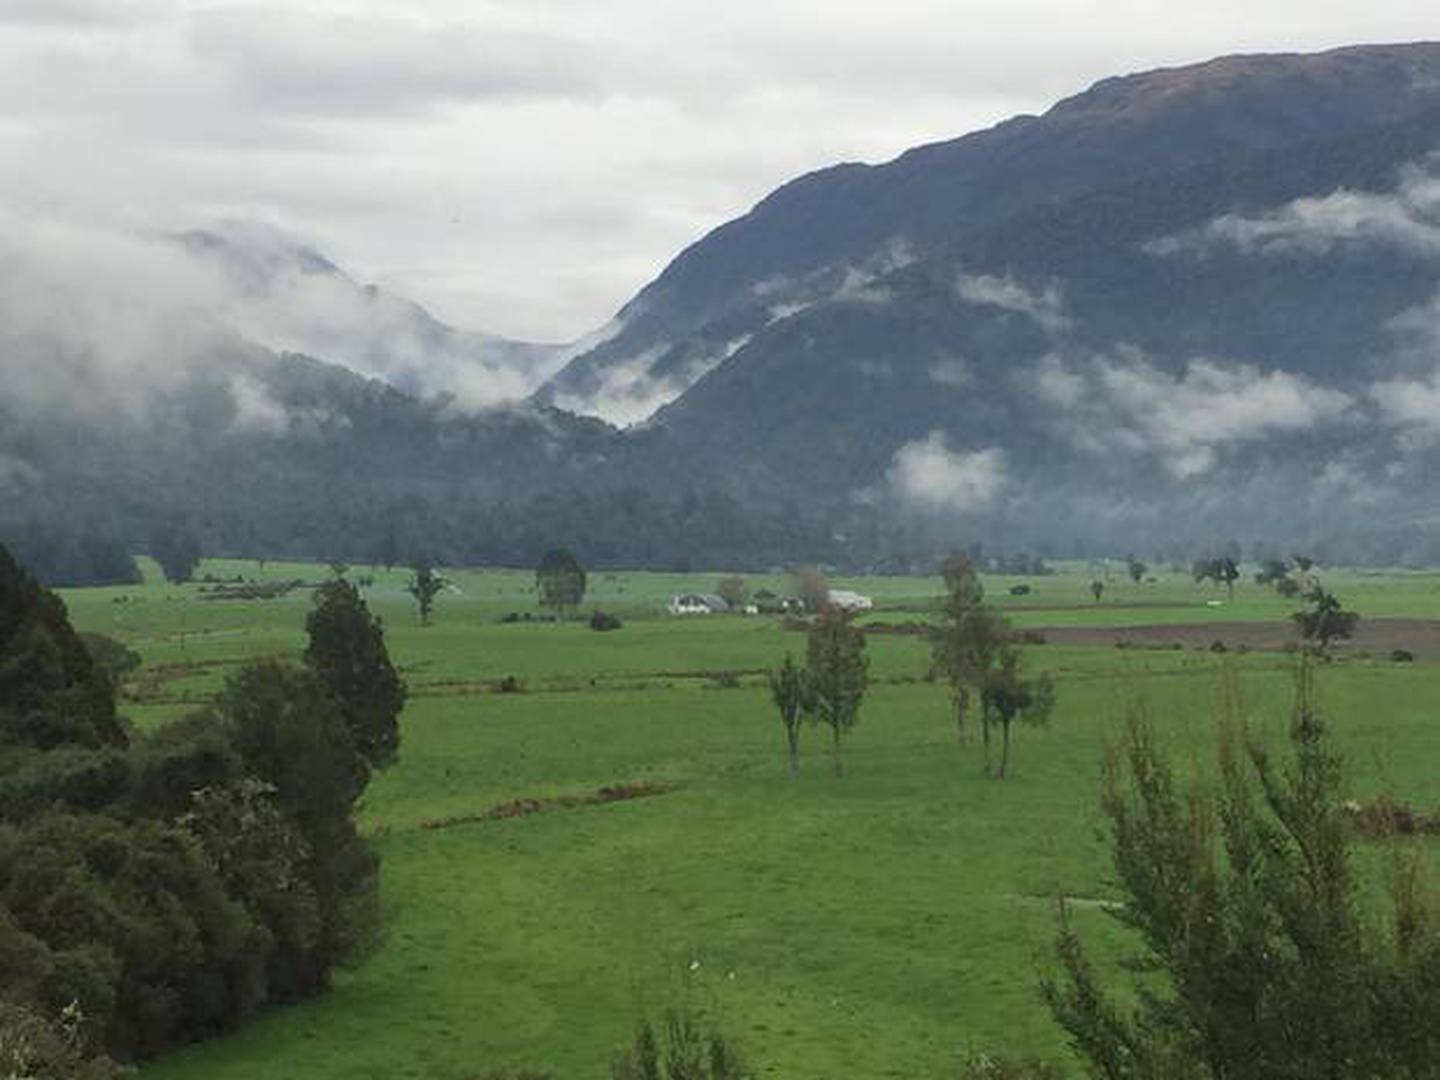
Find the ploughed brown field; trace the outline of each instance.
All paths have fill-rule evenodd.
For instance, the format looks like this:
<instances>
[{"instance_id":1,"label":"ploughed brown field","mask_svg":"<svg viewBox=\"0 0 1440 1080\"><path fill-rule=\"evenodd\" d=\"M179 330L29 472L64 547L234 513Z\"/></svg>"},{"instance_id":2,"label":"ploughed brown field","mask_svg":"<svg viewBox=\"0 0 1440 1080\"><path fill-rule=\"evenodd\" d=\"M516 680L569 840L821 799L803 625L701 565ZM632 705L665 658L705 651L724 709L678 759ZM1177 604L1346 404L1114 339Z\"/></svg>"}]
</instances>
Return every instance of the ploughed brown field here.
<instances>
[{"instance_id":1,"label":"ploughed brown field","mask_svg":"<svg viewBox=\"0 0 1440 1080\"><path fill-rule=\"evenodd\" d=\"M1033 627L1049 644L1081 646L1110 645L1120 647L1158 648L1178 644L1184 648L1212 646L1217 640L1228 648L1271 649L1278 650L1296 646L1300 640L1297 630L1292 622L1216 621L1190 624L1144 625L1109 627ZM1371 653L1386 657L1395 650L1407 650L1418 660L1440 660L1440 619L1391 618L1387 619L1362 619L1350 641L1336 644L1331 648L1349 653Z\"/></svg>"}]
</instances>

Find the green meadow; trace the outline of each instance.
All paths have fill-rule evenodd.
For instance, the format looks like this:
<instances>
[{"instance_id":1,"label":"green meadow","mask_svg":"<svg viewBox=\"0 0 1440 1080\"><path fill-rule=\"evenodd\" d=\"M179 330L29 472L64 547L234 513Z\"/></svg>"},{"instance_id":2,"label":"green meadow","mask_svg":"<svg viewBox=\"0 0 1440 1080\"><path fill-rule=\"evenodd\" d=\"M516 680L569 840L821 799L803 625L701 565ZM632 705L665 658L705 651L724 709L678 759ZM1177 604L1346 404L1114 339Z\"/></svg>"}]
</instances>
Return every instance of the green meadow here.
<instances>
[{"instance_id":1,"label":"green meadow","mask_svg":"<svg viewBox=\"0 0 1440 1080\"><path fill-rule=\"evenodd\" d=\"M1075 920L1103 963L1118 964L1127 946L1103 908L1113 898L1097 792L1106 739L1129 708L1144 707L1186 768L1208 769L1220 700L1235 685L1251 728L1275 738L1285 732L1293 658L1284 652L1034 644L1027 661L1055 674L1060 704L1048 729L1019 730L1010 779L983 779L979 744L956 741L945 684L929 681L924 638L883 630L869 635L872 687L844 751L844 776L833 777L821 731L804 732L800 777L786 777L782 730L764 688L763 672L806 639L772 616L666 616L670 593L712 589L718 574L592 573L585 606L619 614L623 628L599 634L581 622L541 623L530 571L453 571L431 626L419 627L404 573L355 568L410 687L400 762L370 784L360 818L383 858L384 937L319 999L268 1013L231 1036L178 1051L141 1069L144 1080L475 1079L496 1068L531 1067L564 1080L602 1077L639 1015L688 1004L736 1038L758 1075L790 1078L949 1077L972 1050L1072 1060L1035 989L1050 960L1057 896L1069 898ZM275 600L206 600L207 585L166 586L150 566L145 586L64 592L75 624L122 639L145 658L122 707L139 728L155 727L204 704L238 665L253 657L299 654L310 593L303 587ZM1433 763L1440 758L1440 665L1351 648L1320 672L1321 697L1359 798L1385 792L1430 808L1438 803ZM987 594L1023 627L1189 625L1221 621L1282 624L1296 605L1242 579L1234 594L1171 572L1134 585L1117 562L1097 603L1089 585L1105 568L1065 563L1054 577L986 579ZM1440 616L1440 574L1330 570L1324 582L1367 619ZM834 579L876 599L862 622L890 629L923 618L939 585L936 578ZM666 794L477 822L484 811L516 799L587 795L602 787L648 781L674 786ZM200 575L318 582L330 572L316 565L207 560ZM783 576L745 575L748 587L790 591Z\"/></svg>"}]
</instances>

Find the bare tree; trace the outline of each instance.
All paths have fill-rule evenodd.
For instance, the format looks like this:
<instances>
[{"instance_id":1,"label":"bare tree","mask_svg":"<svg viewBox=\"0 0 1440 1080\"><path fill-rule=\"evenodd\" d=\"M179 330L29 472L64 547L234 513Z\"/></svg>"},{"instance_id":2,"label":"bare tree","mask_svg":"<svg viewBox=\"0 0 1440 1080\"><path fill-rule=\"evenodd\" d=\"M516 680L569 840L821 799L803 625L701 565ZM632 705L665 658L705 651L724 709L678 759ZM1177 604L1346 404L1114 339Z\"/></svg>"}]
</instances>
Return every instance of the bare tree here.
<instances>
[{"instance_id":1,"label":"bare tree","mask_svg":"<svg viewBox=\"0 0 1440 1080\"><path fill-rule=\"evenodd\" d=\"M793 575L796 591L804 603L807 611L815 613L825 612L830 606L829 590L824 573L818 566L802 566L794 570Z\"/></svg>"}]
</instances>

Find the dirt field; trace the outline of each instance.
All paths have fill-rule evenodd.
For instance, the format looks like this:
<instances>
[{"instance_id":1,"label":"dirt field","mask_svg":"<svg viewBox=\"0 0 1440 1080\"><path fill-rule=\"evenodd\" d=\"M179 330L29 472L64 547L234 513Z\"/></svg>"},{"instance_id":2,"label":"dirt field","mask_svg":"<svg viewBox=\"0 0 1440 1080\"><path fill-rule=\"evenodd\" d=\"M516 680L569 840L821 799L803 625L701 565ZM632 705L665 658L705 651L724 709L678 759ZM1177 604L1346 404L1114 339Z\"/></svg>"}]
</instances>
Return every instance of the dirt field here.
<instances>
[{"instance_id":1,"label":"dirt field","mask_svg":"<svg viewBox=\"0 0 1440 1080\"><path fill-rule=\"evenodd\" d=\"M1297 629L1288 622L1263 623L1219 621L1186 625L1143 625L1101 628L1089 627L1035 627L1050 645L1119 646L1125 643L1141 648L1155 648L1177 643L1184 648L1207 647L1220 640L1227 648L1282 649L1298 643ZM1361 620L1352 641L1336 647L1337 651L1387 656L1395 649L1408 650L1417 660L1440 661L1440 620L1400 619Z\"/></svg>"}]
</instances>

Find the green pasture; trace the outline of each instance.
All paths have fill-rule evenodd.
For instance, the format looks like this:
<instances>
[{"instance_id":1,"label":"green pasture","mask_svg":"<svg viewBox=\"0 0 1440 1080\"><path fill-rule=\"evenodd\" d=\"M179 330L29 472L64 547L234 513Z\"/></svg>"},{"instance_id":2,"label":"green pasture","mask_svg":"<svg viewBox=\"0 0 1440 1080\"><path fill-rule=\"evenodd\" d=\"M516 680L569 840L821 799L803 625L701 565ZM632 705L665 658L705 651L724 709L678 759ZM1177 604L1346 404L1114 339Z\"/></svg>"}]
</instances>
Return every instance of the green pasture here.
<instances>
[{"instance_id":1,"label":"green pasture","mask_svg":"<svg viewBox=\"0 0 1440 1080\"><path fill-rule=\"evenodd\" d=\"M948 1077L972 1049L1069 1058L1035 991L1048 960L1056 896L1071 897L1076 920L1107 964L1119 960L1124 945L1104 911L1109 866L1096 803L1105 738L1128 709L1142 702L1185 767L1205 768L1227 679L1238 687L1248 722L1272 736L1284 732L1292 663L1285 654L1033 646L1028 660L1055 673L1060 697L1050 729L1019 732L1010 780L983 780L977 742L957 743L944 685L928 682L924 639L890 632L870 635L873 688L844 752L845 776L833 777L821 731L805 731L799 780L785 776L782 733L761 681L763 669L804 648L804 637L766 616L667 617L661 609L671 592L712 589L718 574L592 573L585 606L620 613L623 629L596 634L581 623L499 622L508 612L539 614L528 571L458 571L423 629L399 569L375 572L366 599L385 620L392 653L411 685L400 763L371 783L361 815L383 858L384 941L319 999L266 1014L234 1035L177 1052L140 1070L144 1080L477 1079L493 1068L529 1065L563 1079L602 1078L639 1012L689 1002L734 1035L762 1076L793 1078ZM203 703L245 658L299 652L309 590L266 601L203 600L202 585L167 586L152 577L143 587L68 591L64 596L77 625L124 639L146 659L124 707L140 727L161 724ZM1322 697L1360 797L1383 791L1430 807L1440 801L1433 775L1440 748L1440 666L1346 657L1321 671ZM1295 605L1243 581L1234 595L1169 573L1134 586L1117 563L1099 604L1088 591L1096 570L1081 563L1044 578L987 578L988 594L1026 625L1119 625L1283 618ZM1325 581L1363 615L1435 616L1440 575L1330 571ZM481 823L457 821L513 799L577 794L644 779L680 785L670 794ZM871 624L922 618L939 583L935 578L836 579L876 598ZM330 572L321 566L209 560L200 574L317 582ZM785 578L745 575L750 586L789 592ZM520 693L497 692L506 675L519 681Z\"/></svg>"}]
</instances>

